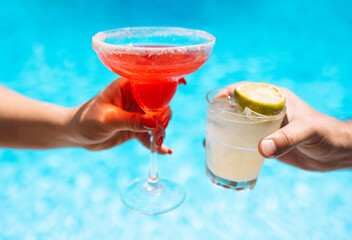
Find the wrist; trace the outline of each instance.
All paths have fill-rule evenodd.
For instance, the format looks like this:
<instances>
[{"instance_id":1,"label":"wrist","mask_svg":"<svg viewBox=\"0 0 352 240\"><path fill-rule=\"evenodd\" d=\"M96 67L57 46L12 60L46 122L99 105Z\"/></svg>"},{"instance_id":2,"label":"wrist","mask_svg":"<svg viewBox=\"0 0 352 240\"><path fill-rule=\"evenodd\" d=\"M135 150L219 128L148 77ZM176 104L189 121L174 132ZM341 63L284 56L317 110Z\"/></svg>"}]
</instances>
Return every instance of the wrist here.
<instances>
[{"instance_id":1,"label":"wrist","mask_svg":"<svg viewBox=\"0 0 352 240\"><path fill-rule=\"evenodd\" d=\"M335 163L335 168L338 169L352 169L352 122L348 122L337 120L335 118L336 124L331 129L332 136L330 141L334 142L334 149L332 152L333 157L334 155Z\"/></svg>"},{"instance_id":2,"label":"wrist","mask_svg":"<svg viewBox=\"0 0 352 240\"><path fill-rule=\"evenodd\" d=\"M65 109L65 111L63 119L63 134L64 143L66 146L67 147L80 147L79 142L79 140L77 138L77 131L75 121L76 123L75 119L77 112L79 109L79 107L75 107L73 108L69 108Z\"/></svg>"},{"instance_id":3,"label":"wrist","mask_svg":"<svg viewBox=\"0 0 352 240\"><path fill-rule=\"evenodd\" d=\"M350 121L344 122L346 121L339 121L341 122L341 126L340 130L341 134L342 145L347 148L351 150L352 152L352 122ZM351 155L352 157L352 154Z\"/></svg>"}]
</instances>

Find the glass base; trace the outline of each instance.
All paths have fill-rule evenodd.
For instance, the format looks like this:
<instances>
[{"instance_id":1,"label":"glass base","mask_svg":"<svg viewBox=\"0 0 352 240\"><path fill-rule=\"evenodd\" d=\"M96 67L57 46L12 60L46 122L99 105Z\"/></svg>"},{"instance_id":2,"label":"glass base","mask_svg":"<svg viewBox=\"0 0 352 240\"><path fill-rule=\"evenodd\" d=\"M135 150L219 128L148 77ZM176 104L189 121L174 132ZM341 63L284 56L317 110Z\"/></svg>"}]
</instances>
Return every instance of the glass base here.
<instances>
[{"instance_id":1,"label":"glass base","mask_svg":"<svg viewBox=\"0 0 352 240\"><path fill-rule=\"evenodd\" d=\"M238 182L227 180L217 176L207 167L206 168L206 174L210 179L213 183L215 185L219 187L234 191L239 191L250 190L254 189L255 185L256 185L257 179L251 180L250 181Z\"/></svg>"},{"instance_id":2,"label":"glass base","mask_svg":"<svg viewBox=\"0 0 352 240\"><path fill-rule=\"evenodd\" d=\"M121 197L122 202L130 209L136 212L144 214L150 214L150 215L166 213L176 208L181 205L184 200L186 195L182 187L168 180L160 179L156 182L150 182L146 179L136 179L135 181L131 182L122 194Z\"/></svg>"}]
</instances>

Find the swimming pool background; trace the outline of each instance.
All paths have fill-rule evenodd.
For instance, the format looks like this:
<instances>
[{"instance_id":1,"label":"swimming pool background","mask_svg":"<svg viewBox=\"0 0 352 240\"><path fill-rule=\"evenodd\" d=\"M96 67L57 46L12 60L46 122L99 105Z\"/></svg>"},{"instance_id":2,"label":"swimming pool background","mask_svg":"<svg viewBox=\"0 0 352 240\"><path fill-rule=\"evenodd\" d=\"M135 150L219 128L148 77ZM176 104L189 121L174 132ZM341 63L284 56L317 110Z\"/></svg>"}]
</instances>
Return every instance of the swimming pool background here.
<instances>
[{"instance_id":1,"label":"swimming pool background","mask_svg":"<svg viewBox=\"0 0 352 240\"><path fill-rule=\"evenodd\" d=\"M188 86L180 86L171 106L174 114L169 126L165 142L175 153L170 156L160 157L159 164L160 175L183 185L188 193L184 204L173 212L158 216L145 216L129 211L120 202L119 195L128 182L137 177L146 176L148 167L148 152L136 141L103 152L91 152L79 149L64 149L37 151L0 149L0 239L237 239L348 239L352 232L352 210L351 171L339 171L328 173L317 173L300 170L273 160L266 160L255 190L250 192L234 193L213 187L205 175L205 153L202 144L205 128L205 95L208 91L241 80L264 81L289 88L317 110L341 119L351 118L352 88L352 48L352 4L348 1L191 1L181 0L169 3L165 1L40 1L19 1L1 0L0 5L0 84L33 98L69 107L77 106L95 95L116 77L101 64L91 47L91 37L98 31L131 26L178 26L206 30L216 36L217 40L212 56L202 69L187 77Z\"/></svg>"}]
</instances>

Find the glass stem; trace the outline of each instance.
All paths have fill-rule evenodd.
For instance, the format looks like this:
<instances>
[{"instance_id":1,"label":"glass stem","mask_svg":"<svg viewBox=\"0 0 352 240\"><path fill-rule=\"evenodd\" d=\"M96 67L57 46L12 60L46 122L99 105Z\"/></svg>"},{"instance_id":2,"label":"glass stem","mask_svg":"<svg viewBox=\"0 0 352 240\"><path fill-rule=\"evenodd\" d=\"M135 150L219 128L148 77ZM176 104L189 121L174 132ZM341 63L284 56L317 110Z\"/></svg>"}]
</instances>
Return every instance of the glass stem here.
<instances>
[{"instance_id":1,"label":"glass stem","mask_svg":"<svg viewBox=\"0 0 352 240\"><path fill-rule=\"evenodd\" d=\"M150 151L151 149L150 158L149 174L148 181L150 183L154 183L158 182L157 165L157 148L153 143L154 133L156 132L152 131L151 133L150 144Z\"/></svg>"}]
</instances>

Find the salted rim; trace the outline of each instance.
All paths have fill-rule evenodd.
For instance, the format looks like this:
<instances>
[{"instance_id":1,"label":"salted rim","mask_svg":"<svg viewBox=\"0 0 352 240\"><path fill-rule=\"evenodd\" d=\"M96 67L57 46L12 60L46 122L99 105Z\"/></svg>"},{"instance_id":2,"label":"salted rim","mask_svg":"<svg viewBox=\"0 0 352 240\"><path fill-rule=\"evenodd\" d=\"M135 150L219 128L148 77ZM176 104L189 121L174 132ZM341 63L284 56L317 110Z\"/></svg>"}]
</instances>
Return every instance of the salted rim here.
<instances>
[{"instance_id":1,"label":"salted rim","mask_svg":"<svg viewBox=\"0 0 352 240\"><path fill-rule=\"evenodd\" d=\"M282 110L279 114L270 116L269 115L257 116L246 116L242 114L240 114L233 112L226 111L226 114L228 114L236 116L245 118L258 119L267 119L278 118L285 114L286 112L286 106L284 106ZM211 94L217 91L223 90L221 89L215 89L207 93L206 98L206 99L209 104L210 105L217 110L221 111L225 111L223 109L219 107L214 104L213 103L209 98ZM230 97L229 95L228 97Z\"/></svg>"},{"instance_id":2,"label":"salted rim","mask_svg":"<svg viewBox=\"0 0 352 240\"><path fill-rule=\"evenodd\" d=\"M117 53L133 53L137 54L142 52L152 54L158 54L180 52L184 52L197 51L211 48L215 43L215 37L212 35L204 31L184 28L174 27L134 27L132 28L123 28L99 32L92 37L92 46L94 50L98 52ZM113 37L132 37L135 31L141 34L146 33L151 30L154 31L151 36L165 36L170 34L170 31L173 35L186 36L197 36L204 39L208 40L207 42L200 44L191 45L187 46L173 46L165 48L159 47L141 47L129 45L121 45L106 43L104 41L105 39Z\"/></svg>"}]
</instances>

